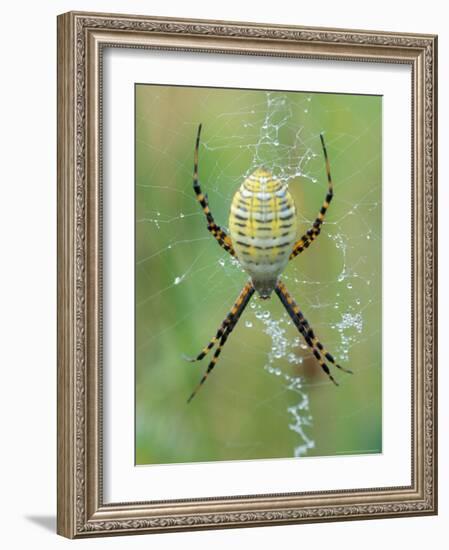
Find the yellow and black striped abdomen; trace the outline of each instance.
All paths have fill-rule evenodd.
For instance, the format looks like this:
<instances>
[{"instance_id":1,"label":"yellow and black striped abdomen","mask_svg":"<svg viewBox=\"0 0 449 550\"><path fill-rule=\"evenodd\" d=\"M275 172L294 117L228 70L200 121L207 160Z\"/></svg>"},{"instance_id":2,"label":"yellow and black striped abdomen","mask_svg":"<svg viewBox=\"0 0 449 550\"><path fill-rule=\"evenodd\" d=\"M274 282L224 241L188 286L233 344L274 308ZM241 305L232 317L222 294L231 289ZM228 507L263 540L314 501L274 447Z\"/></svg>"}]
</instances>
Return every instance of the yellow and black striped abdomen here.
<instances>
[{"instance_id":1,"label":"yellow and black striped abdomen","mask_svg":"<svg viewBox=\"0 0 449 550\"><path fill-rule=\"evenodd\" d=\"M287 263L296 239L296 213L294 201L288 191L287 184L275 180L270 172L261 167L245 180L235 194L232 202L229 223L230 234L236 254L242 266L251 278L255 288L262 298L268 298L274 289L278 278Z\"/></svg>"}]
</instances>

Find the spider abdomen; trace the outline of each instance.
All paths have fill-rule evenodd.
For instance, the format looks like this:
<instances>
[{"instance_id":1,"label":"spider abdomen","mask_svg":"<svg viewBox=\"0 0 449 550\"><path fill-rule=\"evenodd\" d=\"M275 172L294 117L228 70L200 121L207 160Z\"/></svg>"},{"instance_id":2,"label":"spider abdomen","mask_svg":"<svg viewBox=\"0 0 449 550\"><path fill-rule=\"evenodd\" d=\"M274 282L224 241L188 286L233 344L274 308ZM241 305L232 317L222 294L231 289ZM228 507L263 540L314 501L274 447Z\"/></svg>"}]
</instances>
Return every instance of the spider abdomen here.
<instances>
[{"instance_id":1,"label":"spider abdomen","mask_svg":"<svg viewBox=\"0 0 449 550\"><path fill-rule=\"evenodd\" d=\"M233 197L229 221L230 236L237 256L242 266L251 278L255 289L262 298L268 298L274 289L278 279L288 261L291 252L296 239L296 215L295 204L288 190L288 185L273 178L272 174L267 170L259 168L244 181Z\"/></svg>"}]
</instances>

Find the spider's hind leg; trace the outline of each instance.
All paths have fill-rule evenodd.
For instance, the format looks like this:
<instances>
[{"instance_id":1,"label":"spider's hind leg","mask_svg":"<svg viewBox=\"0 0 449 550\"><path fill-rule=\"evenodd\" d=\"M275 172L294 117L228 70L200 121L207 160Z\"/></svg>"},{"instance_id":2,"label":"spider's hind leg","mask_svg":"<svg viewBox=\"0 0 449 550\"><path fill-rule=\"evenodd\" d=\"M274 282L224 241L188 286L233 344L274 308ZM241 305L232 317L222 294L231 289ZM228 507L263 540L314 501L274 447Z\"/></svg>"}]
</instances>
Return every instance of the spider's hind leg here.
<instances>
[{"instance_id":1,"label":"spider's hind leg","mask_svg":"<svg viewBox=\"0 0 449 550\"><path fill-rule=\"evenodd\" d=\"M255 290L251 282L249 280L244 287L230 311L220 326L216 334L205 348L201 351L199 355L189 360L194 361L201 360L214 346L218 342L218 346L202 378L190 396L187 402L189 403L199 390L216 364L222 348L226 342L229 336L235 327L239 319Z\"/></svg>"},{"instance_id":2,"label":"spider's hind leg","mask_svg":"<svg viewBox=\"0 0 449 550\"><path fill-rule=\"evenodd\" d=\"M339 369L349 374L353 374L352 370L345 368L338 364L336 362L333 356L327 350L322 344L319 339L315 336L314 332L298 307L298 311L297 315L299 320L303 326L305 330L307 335L310 339L312 343L320 352L322 356L334 366Z\"/></svg>"},{"instance_id":3,"label":"spider's hind leg","mask_svg":"<svg viewBox=\"0 0 449 550\"><path fill-rule=\"evenodd\" d=\"M304 317L300 309L287 290L283 283L279 281L276 286L275 291L289 314L295 325L303 337L322 369L334 384L338 385L331 373L324 359L337 368L347 373L352 374L351 370L342 367L336 363L334 358L324 347L315 335L307 320Z\"/></svg>"},{"instance_id":4,"label":"spider's hind leg","mask_svg":"<svg viewBox=\"0 0 449 550\"><path fill-rule=\"evenodd\" d=\"M218 360L221 350L225 343L232 329L227 328L221 337L219 345L216 350L211 361L208 366L206 371L203 375L200 381L195 388L189 397L186 403L190 403L206 380L208 376L215 366Z\"/></svg>"},{"instance_id":5,"label":"spider's hind leg","mask_svg":"<svg viewBox=\"0 0 449 550\"><path fill-rule=\"evenodd\" d=\"M231 313L229 313L218 329L216 334L202 350L198 355L193 357L183 354L183 359L190 362L196 362L202 360L209 352L214 346L218 342L219 342L226 330L226 328L229 324L231 316Z\"/></svg>"}]
</instances>

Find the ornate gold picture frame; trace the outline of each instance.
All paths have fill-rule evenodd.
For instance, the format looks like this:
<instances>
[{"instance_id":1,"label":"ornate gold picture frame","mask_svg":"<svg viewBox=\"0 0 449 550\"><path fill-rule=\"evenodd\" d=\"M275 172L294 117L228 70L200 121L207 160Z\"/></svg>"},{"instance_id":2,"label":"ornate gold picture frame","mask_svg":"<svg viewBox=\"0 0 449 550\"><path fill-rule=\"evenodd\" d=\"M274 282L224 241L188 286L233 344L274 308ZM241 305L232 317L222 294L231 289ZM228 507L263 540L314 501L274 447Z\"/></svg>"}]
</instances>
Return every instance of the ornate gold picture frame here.
<instances>
[{"instance_id":1,"label":"ornate gold picture frame","mask_svg":"<svg viewBox=\"0 0 449 550\"><path fill-rule=\"evenodd\" d=\"M59 534L72 538L110 535L270 525L324 521L427 515L437 513L437 226L437 162L437 36L428 35L281 26L246 23L71 12L58 16L58 512L57 529ZM203 55L238 56L243 60L256 62L258 58L322 60L333 63L401 65L410 68L411 103L410 108L410 199L397 206L399 215L405 208L410 212L411 260L411 311L400 312L411 322L411 361L406 366L410 375L410 422L405 428L411 432L409 449L411 482L405 485L371 486L368 482L353 488L272 492L260 480L260 489L251 494L233 494L186 498L180 486L179 497L155 498L149 485L146 499L113 501L105 499L105 463L104 428L108 409L104 408L105 359L103 339L105 300L103 281L108 278L103 261L105 189L103 140L104 130L103 94L108 83L104 81L104 52L111 49L132 52L154 51L199 53Z\"/></svg>"}]
</instances>

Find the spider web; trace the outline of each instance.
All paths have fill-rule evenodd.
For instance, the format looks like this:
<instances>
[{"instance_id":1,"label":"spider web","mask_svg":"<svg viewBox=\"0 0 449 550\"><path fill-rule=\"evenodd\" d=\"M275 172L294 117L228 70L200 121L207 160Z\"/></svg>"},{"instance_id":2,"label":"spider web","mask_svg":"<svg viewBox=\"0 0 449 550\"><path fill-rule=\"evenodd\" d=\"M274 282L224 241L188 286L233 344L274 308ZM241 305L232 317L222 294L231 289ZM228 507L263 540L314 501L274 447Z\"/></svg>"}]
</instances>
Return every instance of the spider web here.
<instances>
[{"instance_id":1,"label":"spider web","mask_svg":"<svg viewBox=\"0 0 449 550\"><path fill-rule=\"evenodd\" d=\"M354 377L336 371L341 388L335 389L319 368L308 347L292 325L289 317L276 297L268 301L253 298L224 349L216 369L195 399L210 390L211 378L230 361L237 362L229 349L236 345L252 356L251 369L257 369L259 377L269 377L274 401L264 394L260 402L256 394L247 395L247 401L251 412L280 405L284 410L273 410L278 428L291 433L290 457L313 455L323 435L315 423L322 425L329 412L323 410L329 398L331 405L343 395L358 396L349 407L331 414L343 428L368 409L380 416L380 350L374 357L370 350L380 347L380 126L374 112L373 121L364 119L363 98L357 97L353 106L347 96L306 93L232 91L232 98L218 110L212 89L201 96L201 120L195 112L189 116L172 105L174 123L163 146L156 140L138 135L137 146L151 158L151 168L137 179L137 270L143 269L150 278L151 266L159 262L170 266L170 279L138 289L135 309L147 307L161 299L169 303L181 292L188 293L199 277L202 281L201 294L192 309L186 308L171 322L161 326L156 334L145 333L137 338L138 352L148 350L157 335L189 324L194 318L192 311L203 310L206 321L209 303L222 304L221 318L230 308L246 279L239 262L221 250L205 228L205 219L191 189L193 140L199 121L204 125L200 153L200 180L217 223L226 229L230 202L235 191L247 175L262 165L270 169L275 177L288 183L296 203L301 236L314 221L327 190L319 133L323 130L329 154L335 194L320 236L311 247L290 263L281 277L318 336L340 364L355 371ZM163 108L163 88L155 87L136 125L156 125L154 113ZM198 328L199 335L192 346L204 345L219 326L207 321ZM157 167L168 164L173 179L182 183L176 187L157 176ZM364 440L358 445L348 444L348 453L379 452ZM139 239L152 240L158 232L158 247L139 252ZM374 393L359 388L375 374L376 386ZM237 384L233 386L231 395L246 401ZM159 194L176 194L178 199L153 200ZM172 143L186 143L180 155L172 147ZM199 378L207 365L206 359L195 372ZM252 459L253 442L248 442L247 456ZM261 343L256 348L250 345L257 334ZM346 451L344 443L335 450L335 455ZM195 354L201 350L194 347L183 351ZM137 428L145 422L137 413ZM186 229L197 226L193 234ZM156 133L164 130L161 124Z\"/></svg>"}]
</instances>

